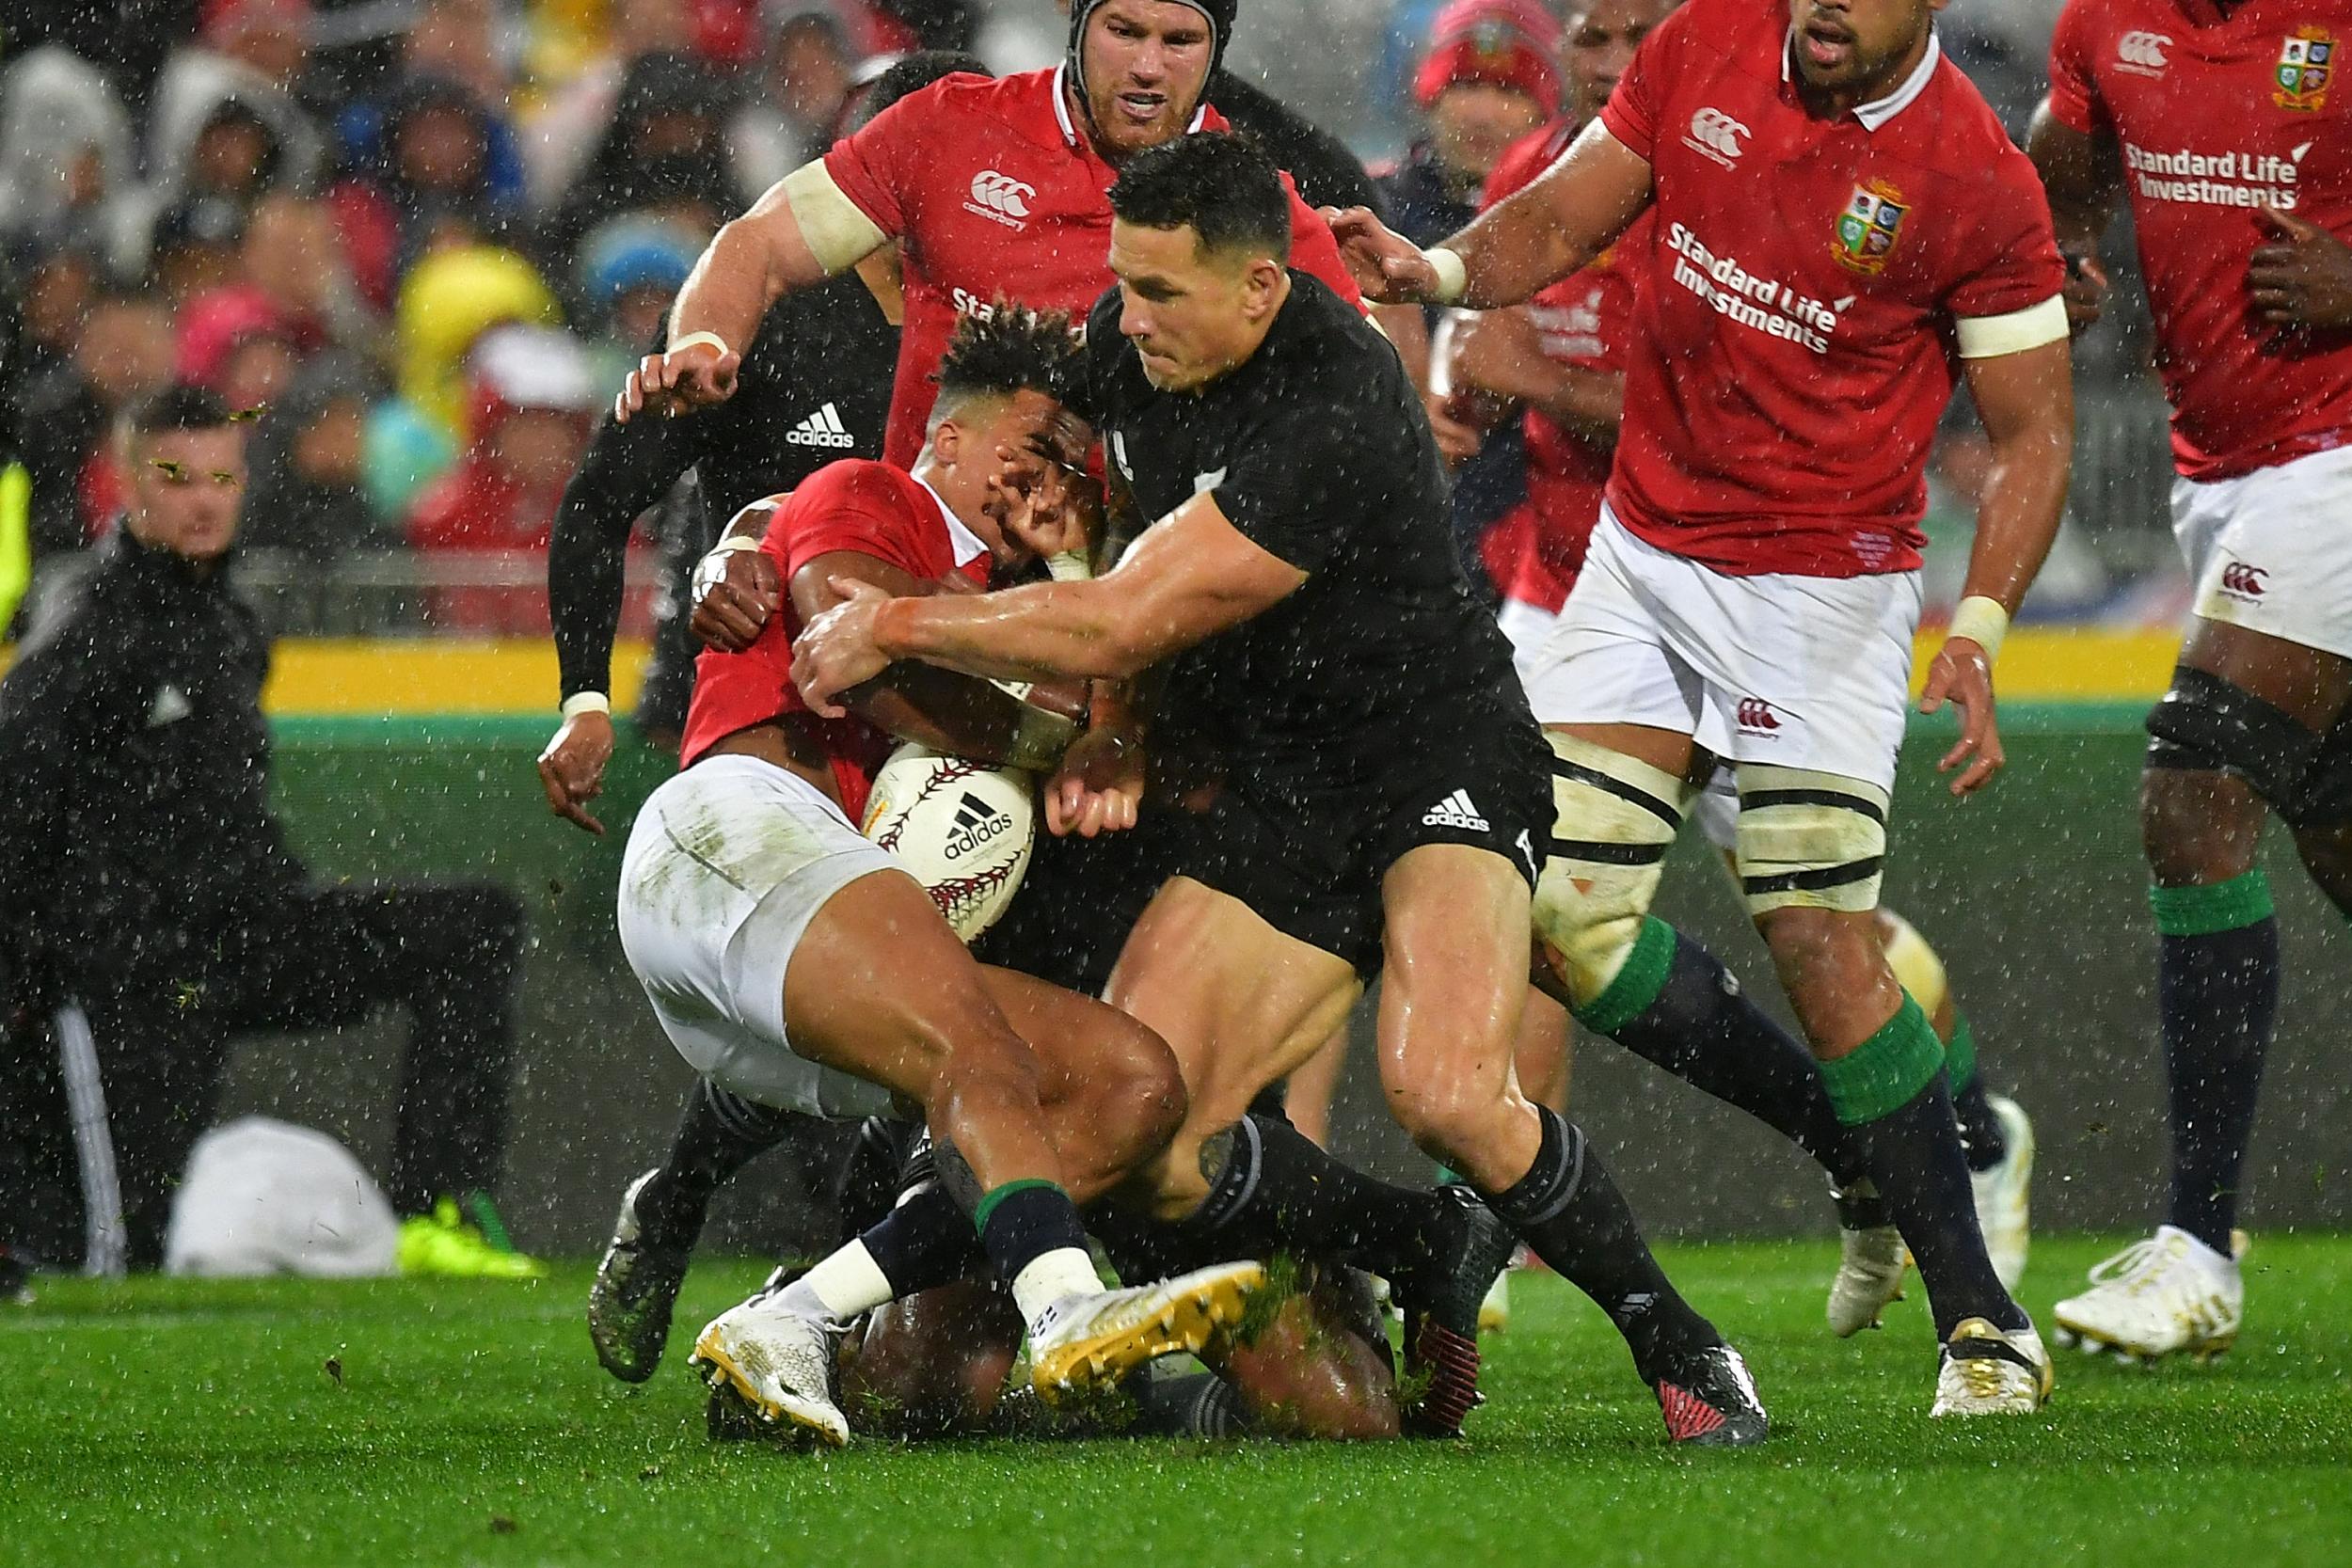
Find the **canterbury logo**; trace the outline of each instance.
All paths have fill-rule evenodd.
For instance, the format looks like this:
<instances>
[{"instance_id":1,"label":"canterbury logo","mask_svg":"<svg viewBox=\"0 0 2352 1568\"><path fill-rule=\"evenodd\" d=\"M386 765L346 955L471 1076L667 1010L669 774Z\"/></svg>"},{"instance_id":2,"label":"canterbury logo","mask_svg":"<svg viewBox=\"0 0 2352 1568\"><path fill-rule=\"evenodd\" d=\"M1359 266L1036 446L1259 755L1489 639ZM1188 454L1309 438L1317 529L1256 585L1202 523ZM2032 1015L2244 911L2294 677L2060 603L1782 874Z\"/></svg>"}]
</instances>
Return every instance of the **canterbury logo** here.
<instances>
[{"instance_id":1,"label":"canterbury logo","mask_svg":"<svg viewBox=\"0 0 2352 1568\"><path fill-rule=\"evenodd\" d=\"M1720 109L1706 106L1694 114L1690 124L1690 141L1702 150L1708 152L1726 164L1738 159L1744 150L1740 139L1752 134L1746 126Z\"/></svg>"},{"instance_id":2,"label":"canterbury logo","mask_svg":"<svg viewBox=\"0 0 2352 1568\"><path fill-rule=\"evenodd\" d=\"M1737 705L1737 725L1743 731L1765 733L1776 732L1782 725L1772 705L1761 699L1744 698Z\"/></svg>"},{"instance_id":3,"label":"canterbury logo","mask_svg":"<svg viewBox=\"0 0 2352 1568\"><path fill-rule=\"evenodd\" d=\"M1029 215L1028 199L1036 195L1035 186L995 170L984 170L973 178L967 209L1017 229L1026 227L1021 221Z\"/></svg>"},{"instance_id":4,"label":"canterbury logo","mask_svg":"<svg viewBox=\"0 0 2352 1568\"><path fill-rule=\"evenodd\" d=\"M1012 814L993 812L988 803L967 790L960 800L953 818L955 826L946 844L945 854L950 861L971 853L1009 829L1013 824Z\"/></svg>"},{"instance_id":5,"label":"canterbury logo","mask_svg":"<svg viewBox=\"0 0 2352 1568\"><path fill-rule=\"evenodd\" d=\"M2169 64L2164 52L2173 43L2169 36L2147 31L2134 31L2123 34L2118 42L2117 58L2121 64L2138 67L2151 71L2162 71Z\"/></svg>"},{"instance_id":6,"label":"canterbury logo","mask_svg":"<svg viewBox=\"0 0 2352 1568\"><path fill-rule=\"evenodd\" d=\"M2266 591L2265 580L2267 575L2266 569L2233 562L2225 566L2219 578L2222 592L2251 599L2263 596Z\"/></svg>"},{"instance_id":7,"label":"canterbury logo","mask_svg":"<svg viewBox=\"0 0 2352 1568\"><path fill-rule=\"evenodd\" d=\"M1422 819L1424 825L1449 826L1481 832L1490 831L1490 823L1477 810L1465 790L1457 789L1425 814Z\"/></svg>"},{"instance_id":8,"label":"canterbury logo","mask_svg":"<svg viewBox=\"0 0 2352 1568\"><path fill-rule=\"evenodd\" d=\"M834 403L828 402L818 410L803 418L786 436L787 444L845 449L854 445L854 437L846 430Z\"/></svg>"}]
</instances>

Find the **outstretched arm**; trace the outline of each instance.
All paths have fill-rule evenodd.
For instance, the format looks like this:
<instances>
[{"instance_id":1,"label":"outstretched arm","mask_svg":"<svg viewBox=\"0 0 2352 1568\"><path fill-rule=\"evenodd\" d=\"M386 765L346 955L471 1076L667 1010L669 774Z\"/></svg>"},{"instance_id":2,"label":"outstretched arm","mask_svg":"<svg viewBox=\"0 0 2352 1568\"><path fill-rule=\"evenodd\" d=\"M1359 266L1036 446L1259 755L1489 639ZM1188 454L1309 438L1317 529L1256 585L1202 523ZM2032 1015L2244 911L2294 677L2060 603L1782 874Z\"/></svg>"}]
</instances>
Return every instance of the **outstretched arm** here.
<instances>
[{"instance_id":1,"label":"outstretched arm","mask_svg":"<svg viewBox=\"0 0 2352 1568\"><path fill-rule=\"evenodd\" d=\"M2111 219L2121 188L2121 154L2112 137L2093 135L2069 126L2058 118L2050 100L2045 99L2033 115L2026 150L2044 185L2058 245L2069 265L2065 297L2071 325L2078 332L2098 321L2108 280L2097 258L2100 242Z\"/></svg>"}]
</instances>

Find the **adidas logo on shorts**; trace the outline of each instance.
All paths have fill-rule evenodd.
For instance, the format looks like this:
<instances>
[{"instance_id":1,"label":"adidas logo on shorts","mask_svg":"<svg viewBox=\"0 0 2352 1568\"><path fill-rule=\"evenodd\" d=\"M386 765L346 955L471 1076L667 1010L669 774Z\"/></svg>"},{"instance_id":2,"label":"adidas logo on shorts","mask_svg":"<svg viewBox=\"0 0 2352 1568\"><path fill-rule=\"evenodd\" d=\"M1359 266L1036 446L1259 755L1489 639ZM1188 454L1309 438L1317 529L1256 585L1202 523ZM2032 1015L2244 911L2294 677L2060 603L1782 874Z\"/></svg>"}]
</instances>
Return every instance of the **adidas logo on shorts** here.
<instances>
[{"instance_id":1,"label":"adidas logo on shorts","mask_svg":"<svg viewBox=\"0 0 2352 1568\"><path fill-rule=\"evenodd\" d=\"M947 859L953 860L973 852L1011 827L1014 819L1010 813L993 812L987 802L967 790L962 796L954 814L954 829L946 840L945 854Z\"/></svg>"},{"instance_id":2,"label":"adidas logo on shorts","mask_svg":"<svg viewBox=\"0 0 2352 1568\"><path fill-rule=\"evenodd\" d=\"M833 402L827 402L820 409L805 417L785 436L788 444L846 449L854 445L854 438L846 429Z\"/></svg>"},{"instance_id":3,"label":"adidas logo on shorts","mask_svg":"<svg viewBox=\"0 0 2352 1568\"><path fill-rule=\"evenodd\" d=\"M1482 832L1490 832L1490 822L1480 815L1465 790L1457 789L1425 814L1422 820L1424 825L1447 826Z\"/></svg>"}]
</instances>

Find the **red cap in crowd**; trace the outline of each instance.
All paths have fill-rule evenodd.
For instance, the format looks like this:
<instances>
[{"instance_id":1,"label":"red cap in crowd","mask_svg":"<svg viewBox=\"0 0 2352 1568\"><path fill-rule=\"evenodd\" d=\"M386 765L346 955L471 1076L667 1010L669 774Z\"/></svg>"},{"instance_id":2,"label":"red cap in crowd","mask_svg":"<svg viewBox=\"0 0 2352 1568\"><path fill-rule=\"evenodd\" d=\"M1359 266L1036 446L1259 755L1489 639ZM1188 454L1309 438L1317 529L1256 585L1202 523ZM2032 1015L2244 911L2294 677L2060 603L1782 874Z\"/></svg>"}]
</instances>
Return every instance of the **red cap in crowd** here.
<instances>
[{"instance_id":1,"label":"red cap in crowd","mask_svg":"<svg viewBox=\"0 0 2352 1568\"><path fill-rule=\"evenodd\" d=\"M258 22L274 21L298 30L307 28L312 13L311 0L202 0L199 9L199 34L205 42L216 45L237 37L245 28Z\"/></svg>"},{"instance_id":2,"label":"red cap in crowd","mask_svg":"<svg viewBox=\"0 0 2352 1568\"><path fill-rule=\"evenodd\" d=\"M1546 120L1558 116L1564 88L1558 59L1560 34L1558 24L1536 0L1454 0L1437 15L1431 49L1424 58L1414 84L1416 100L1425 111L1448 87L1480 81L1518 90L1537 102Z\"/></svg>"}]
</instances>

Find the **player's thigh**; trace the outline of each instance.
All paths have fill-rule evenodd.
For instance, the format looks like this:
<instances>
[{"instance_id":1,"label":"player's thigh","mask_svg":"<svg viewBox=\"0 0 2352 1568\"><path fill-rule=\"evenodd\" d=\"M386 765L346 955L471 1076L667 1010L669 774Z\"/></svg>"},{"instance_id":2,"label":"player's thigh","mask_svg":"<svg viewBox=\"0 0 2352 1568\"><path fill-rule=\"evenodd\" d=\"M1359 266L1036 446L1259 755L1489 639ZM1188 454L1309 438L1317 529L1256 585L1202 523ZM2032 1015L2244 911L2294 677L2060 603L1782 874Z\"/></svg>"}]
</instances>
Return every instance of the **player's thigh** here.
<instances>
[{"instance_id":1,"label":"player's thigh","mask_svg":"<svg viewBox=\"0 0 2352 1568\"><path fill-rule=\"evenodd\" d=\"M2229 680L2315 731L2325 731L2342 717L2352 691L2352 449L2337 449L2218 482L2176 481L2172 496L2176 534L2192 579L2192 621L2181 662Z\"/></svg>"},{"instance_id":2,"label":"player's thigh","mask_svg":"<svg viewBox=\"0 0 2352 1568\"><path fill-rule=\"evenodd\" d=\"M1187 1124L1216 1128L1239 1117L1261 1090L1295 1071L1343 1022L1361 988L1356 971L1345 959L1278 929L1239 899L1186 875L1166 882L1131 931L1110 977L1107 1000L1160 1036L1174 1052L1193 1105Z\"/></svg>"},{"instance_id":3,"label":"player's thigh","mask_svg":"<svg viewBox=\"0 0 2352 1568\"><path fill-rule=\"evenodd\" d=\"M1168 1045L1144 1024L1119 1008L1016 971L983 965L978 967L985 991L1015 1033L1027 1042L1043 1073L1042 1091L1049 1101L1081 1099L1121 1085L1126 1091L1181 1102L1184 1093L1181 1071Z\"/></svg>"},{"instance_id":4,"label":"player's thigh","mask_svg":"<svg viewBox=\"0 0 2352 1568\"><path fill-rule=\"evenodd\" d=\"M1437 843L1411 848L1388 868L1382 882L1385 958L1378 1032L1383 1078L1393 1095L1403 1089L1423 1097L1437 1085L1451 1098L1501 1099L1512 1080L1513 1050L1528 989L1533 937L1530 885L1521 868L1500 852L1461 844Z\"/></svg>"}]
</instances>

